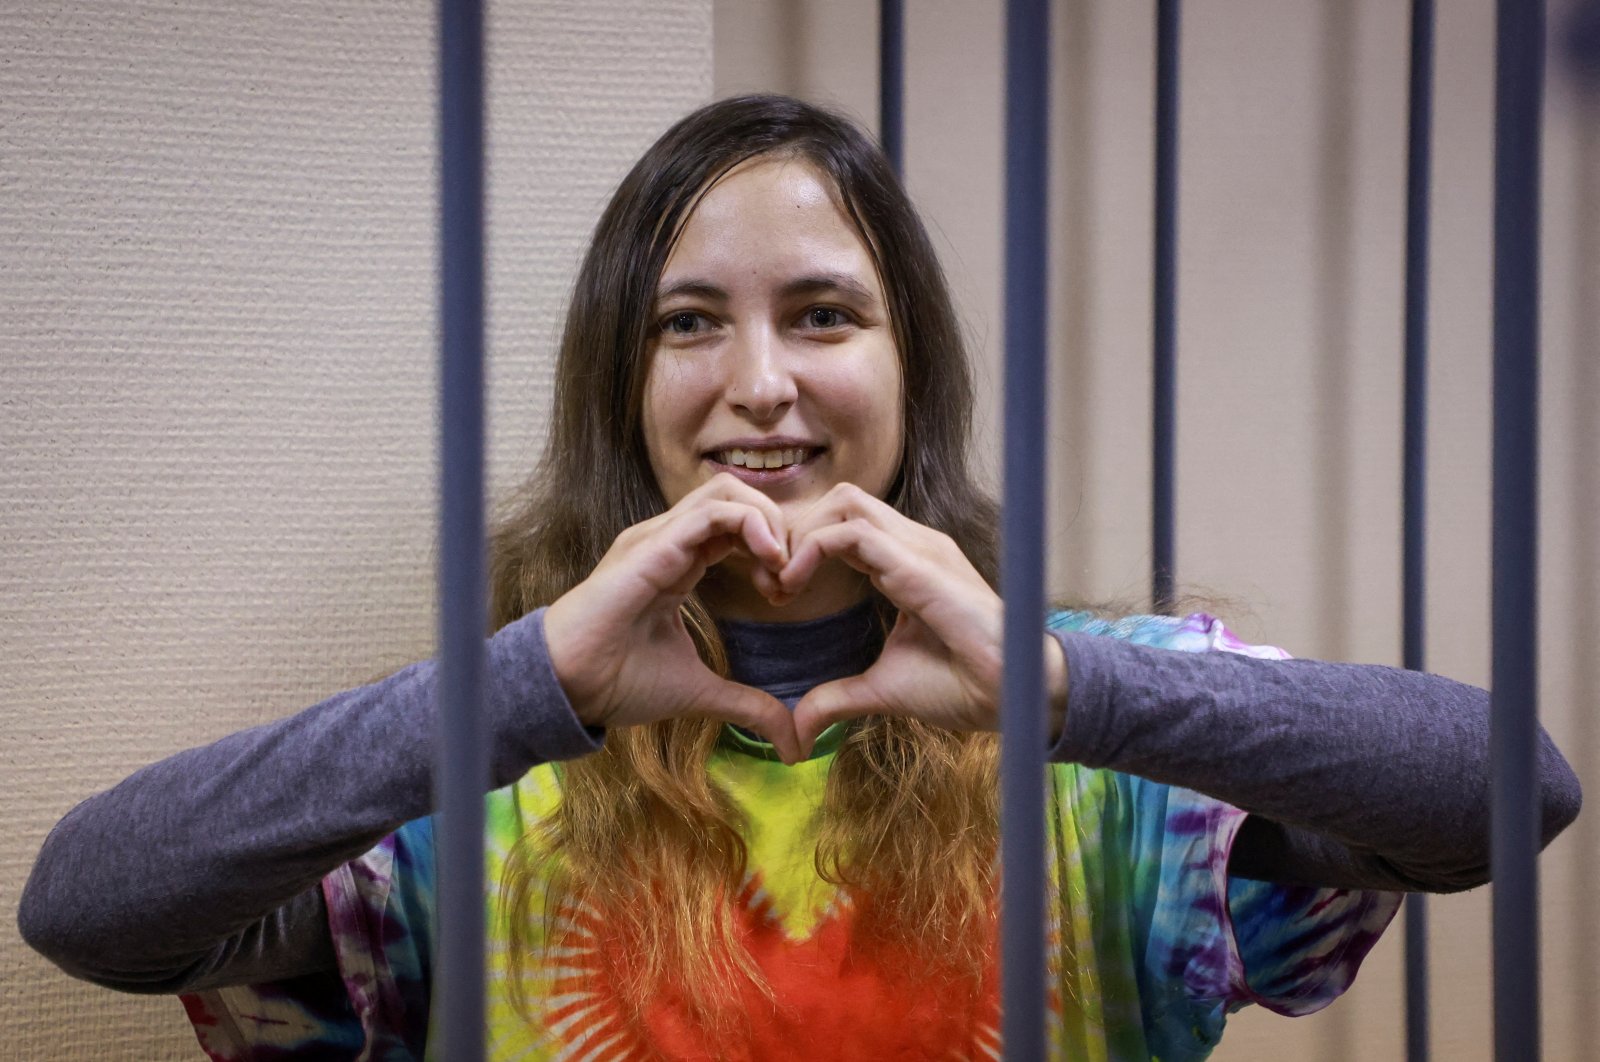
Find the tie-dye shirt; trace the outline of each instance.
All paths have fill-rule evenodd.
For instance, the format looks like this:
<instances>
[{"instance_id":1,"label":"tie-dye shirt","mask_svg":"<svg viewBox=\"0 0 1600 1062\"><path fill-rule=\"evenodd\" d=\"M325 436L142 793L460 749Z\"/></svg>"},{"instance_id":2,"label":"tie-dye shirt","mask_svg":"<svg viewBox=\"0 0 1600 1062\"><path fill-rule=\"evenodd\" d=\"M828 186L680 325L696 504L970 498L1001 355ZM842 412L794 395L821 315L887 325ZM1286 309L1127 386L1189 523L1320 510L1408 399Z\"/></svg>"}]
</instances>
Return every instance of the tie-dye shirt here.
<instances>
[{"instance_id":1,"label":"tie-dye shirt","mask_svg":"<svg viewBox=\"0 0 1600 1062\"><path fill-rule=\"evenodd\" d=\"M1049 1033L1054 1057L1067 1060L1202 1059L1217 1045L1227 1014L1253 1002L1290 1016L1318 1010L1340 995L1398 906L1398 894L1279 886L1228 878L1228 852L1246 813L1200 794L1109 770L1064 763L1050 765L1048 822L1051 883ZM550 813L560 799L561 768L545 764L487 798L487 861L490 914L488 1044L491 1059L855 1059L994 1058L1000 1057L998 976L960 988L918 982L904 974L903 956L867 953L851 937L852 905L815 873L808 825L820 801L839 733L825 734L813 759L789 768L776 760L768 747L729 730L709 769L747 818L748 872L735 914L742 938L774 992L775 1003L751 993L749 1030L738 1046L715 1042L691 1022L671 990L658 994L642 1012L630 1013L614 989L616 964L628 961L602 919L591 918L567 936L534 1025L511 1004L506 964L509 951L496 883L512 844ZM322 881L339 972L183 997L206 1053L219 1060L303 1057L390 1060L443 1057L428 1024L434 942L434 848L432 818L409 823ZM1280 650L1243 645L1210 617L1135 617L1109 623L1084 613L1061 613L1051 626L1173 649L1283 658Z\"/></svg>"}]
</instances>

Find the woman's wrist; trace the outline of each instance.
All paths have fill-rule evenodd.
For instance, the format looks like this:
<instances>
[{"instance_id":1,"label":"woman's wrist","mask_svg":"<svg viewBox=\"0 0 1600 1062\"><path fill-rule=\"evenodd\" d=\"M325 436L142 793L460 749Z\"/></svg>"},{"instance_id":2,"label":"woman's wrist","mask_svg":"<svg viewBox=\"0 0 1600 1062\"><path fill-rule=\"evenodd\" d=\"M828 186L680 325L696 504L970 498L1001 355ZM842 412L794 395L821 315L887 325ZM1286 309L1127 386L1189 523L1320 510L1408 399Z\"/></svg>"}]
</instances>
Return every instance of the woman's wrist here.
<instances>
[{"instance_id":1,"label":"woman's wrist","mask_svg":"<svg viewBox=\"0 0 1600 1062\"><path fill-rule=\"evenodd\" d=\"M575 654L569 645L567 635L570 624L566 614L568 595L564 595L544 610L542 621L546 652L557 683L579 721L587 727L604 726L595 709L595 698L588 695L576 673Z\"/></svg>"}]
</instances>

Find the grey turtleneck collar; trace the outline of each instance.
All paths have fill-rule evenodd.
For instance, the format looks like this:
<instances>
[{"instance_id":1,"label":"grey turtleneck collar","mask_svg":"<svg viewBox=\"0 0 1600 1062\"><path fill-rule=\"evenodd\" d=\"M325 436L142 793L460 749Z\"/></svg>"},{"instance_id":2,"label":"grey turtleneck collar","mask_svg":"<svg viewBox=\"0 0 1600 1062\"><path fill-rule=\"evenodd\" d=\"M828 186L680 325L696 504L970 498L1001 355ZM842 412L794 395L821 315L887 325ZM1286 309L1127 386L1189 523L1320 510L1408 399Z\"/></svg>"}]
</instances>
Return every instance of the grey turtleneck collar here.
<instances>
[{"instance_id":1,"label":"grey turtleneck collar","mask_svg":"<svg viewBox=\"0 0 1600 1062\"><path fill-rule=\"evenodd\" d=\"M843 611L812 620L790 623L717 621L727 648L732 679L771 694L790 708L815 685L865 671L880 654L884 637L870 598Z\"/></svg>"}]
</instances>

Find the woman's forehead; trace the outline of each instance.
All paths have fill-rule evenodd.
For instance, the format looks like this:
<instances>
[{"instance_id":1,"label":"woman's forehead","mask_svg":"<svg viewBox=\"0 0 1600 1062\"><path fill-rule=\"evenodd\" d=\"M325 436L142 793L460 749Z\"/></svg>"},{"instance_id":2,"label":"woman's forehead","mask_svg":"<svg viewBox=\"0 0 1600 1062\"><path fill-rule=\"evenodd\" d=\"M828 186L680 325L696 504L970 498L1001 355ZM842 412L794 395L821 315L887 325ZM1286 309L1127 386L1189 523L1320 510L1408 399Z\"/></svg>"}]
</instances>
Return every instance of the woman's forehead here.
<instances>
[{"instance_id":1,"label":"woman's forehead","mask_svg":"<svg viewBox=\"0 0 1600 1062\"><path fill-rule=\"evenodd\" d=\"M703 278L725 288L731 285L786 283L801 275L831 274L854 277L860 285L878 296L876 271L864 240L840 205L829 179L804 160L760 158L733 167L704 193L686 221L663 270L659 290L665 292Z\"/></svg>"}]
</instances>

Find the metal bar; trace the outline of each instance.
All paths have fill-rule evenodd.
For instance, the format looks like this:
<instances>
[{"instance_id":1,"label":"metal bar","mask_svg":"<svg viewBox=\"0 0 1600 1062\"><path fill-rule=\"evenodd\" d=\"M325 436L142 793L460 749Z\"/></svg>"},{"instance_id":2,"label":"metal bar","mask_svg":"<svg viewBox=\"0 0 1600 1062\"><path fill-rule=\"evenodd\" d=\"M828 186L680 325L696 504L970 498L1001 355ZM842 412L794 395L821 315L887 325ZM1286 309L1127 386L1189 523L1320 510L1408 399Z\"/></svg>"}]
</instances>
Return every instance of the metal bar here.
<instances>
[{"instance_id":1,"label":"metal bar","mask_svg":"<svg viewBox=\"0 0 1600 1062\"><path fill-rule=\"evenodd\" d=\"M1591 90L1600 88L1600 0L1579 0L1568 12L1566 26L1562 34L1571 72L1581 86Z\"/></svg>"},{"instance_id":2,"label":"metal bar","mask_svg":"<svg viewBox=\"0 0 1600 1062\"><path fill-rule=\"evenodd\" d=\"M1427 1062L1430 1050L1427 947L1428 909L1425 896L1419 892L1406 895L1404 906L1405 1003L1406 1054L1407 1062Z\"/></svg>"},{"instance_id":3,"label":"metal bar","mask_svg":"<svg viewBox=\"0 0 1600 1062\"><path fill-rule=\"evenodd\" d=\"M1413 0L1409 104L1404 331L1405 363L1403 512L1403 664L1410 669L1424 669L1425 633L1425 559L1427 384L1427 320L1429 269L1429 192L1431 177L1431 145L1434 0Z\"/></svg>"},{"instance_id":4,"label":"metal bar","mask_svg":"<svg viewBox=\"0 0 1600 1062\"><path fill-rule=\"evenodd\" d=\"M485 1001L484 797L489 781L487 742L482 716L485 657L484 389L483 84L484 42L482 0L440 0L439 16L441 436L439 603L439 664L436 773L439 927L436 973L436 1011L446 1058L471 1062L483 1058Z\"/></svg>"},{"instance_id":5,"label":"metal bar","mask_svg":"<svg viewBox=\"0 0 1600 1062\"><path fill-rule=\"evenodd\" d=\"M879 0L879 115L880 139L884 152L897 176L903 177L904 125L904 0Z\"/></svg>"},{"instance_id":6,"label":"metal bar","mask_svg":"<svg viewBox=\"0 0 1600 1062\"><path fill-rule=\"evenodd\" d=\"M1047 0L1007 0L1006 65L1004 492L1001 588L1004 600L1004 654L1002 700L1002 944L1003 1042L1007 1059L1042 1060L1045 1056L1046 975L1045 940L1045 752L1048 735L1043 651L1045 484L1037 453L1046 436L1047 250L1049 7Z\"/></svg>"},{"instance_id":7,"label":"metal bar","mask_svg":"<svg viewBox=\"0 0 1600 1062\"><path fill-rule=\"evenodd\" d=\"M1157 0L1154 210L1152 474L1152 608L1160 614L1172 610L1175 594L1175 560L1176 364L1175 360L1177 211L1179 112L1180 0Z\"/></svg>"},{"instance_id":8,"label":"metal bar","mask_svg":"<svg viewBox=\"0 0 1600 1062\"><path fill-rule=\"evenodd\" d=\"M1429 205L1435 11L1433 0L1412 0L1409 90L1404 335L1404 394L1402 594L1403 665L1408 669L1423 670L1425 649L1425 580L1427 377L1427 323L1429 260ZM1426 897L1412 893L1405 901L1406 1040L1408 1062L1427 1062L1429 1055L1429 1022Z\"/></svg>"},{"instance_id":9,"label":"metal bar","mask_svg":"<svg viewBox=\"0 0 1600 1062\"><path fill-rule=\"evenodd\" d=\"M1544 30L1544 0L1499 0L1497 26L1494 217L1492 638L1492 840L1495 1057L1503 1062L1537 1060L1540 1054L1537 865L1540 834L1537 807L1537 509L1539 197Z\"/></svg>"}]
</instances>

